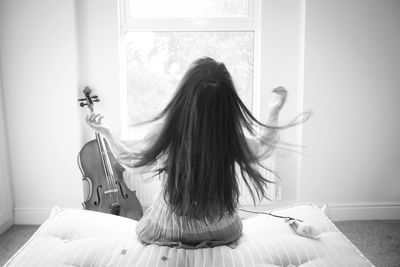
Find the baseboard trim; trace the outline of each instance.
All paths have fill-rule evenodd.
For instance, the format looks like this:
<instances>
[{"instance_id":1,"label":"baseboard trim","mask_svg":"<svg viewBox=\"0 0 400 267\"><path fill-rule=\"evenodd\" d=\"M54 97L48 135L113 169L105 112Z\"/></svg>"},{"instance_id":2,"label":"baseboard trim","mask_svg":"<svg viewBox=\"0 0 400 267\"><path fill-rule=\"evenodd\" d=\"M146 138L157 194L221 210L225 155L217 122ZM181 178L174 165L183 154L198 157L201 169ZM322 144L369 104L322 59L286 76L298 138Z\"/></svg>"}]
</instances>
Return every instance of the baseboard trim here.
<instances>
[{"instance_id":1,"label":"baseboard trim","mask_svg":"<svg viewBox=\"0 0 400 267\"><path fill-rule=\"evenodd\" d=\"M13 224L14 222L13 218L11 218L9 219L2 224L0 226L0 235L10 228Z\"/></svg>"},{"instance_id":2,"label":"baseboard trim","mask_svg":"<svg viewBox=\"0 0 400 267\"><path fill-rule=\"evenodd\" d=\"M324 204L327 204L326 215L333 221L361 220L400 220L400 202L395 202L358 202L338 203L325 203L315 204L321 208Z\"/></svg>"},{"instance_id":3,"label":"baseboard trim","mask_svg":"<svg viewBox=\"0 0 400 267\"><path fill-rule=\"evenodd\" d=\"M51 208L40 208L42 209L36 208L16 208L18 207L14 208L14 224L19 225L39 225L43 223L49 217L51 210Z\"/></svg>"},{"instance_id":4,"label":"baseboard trim","mask_svg":"<svg viewBox=\"0 0 400 267\"><path fill-rule=\"evenodd\" d=\"M326 215L333 221L362 220L400 220L400 201L398 202L359 202L339 203L314 203L316 206L321 207L326 204L327 204ZM16 208L14 210L14 224L31 225L41 225L49 216L52 208L44 208L40 209L30 208ZM258 205L255 209L259 211L264 210L270 210L276 208L280 208L286 205L294 204L294 202L287 203L275 201L272 204ZM248 207L254 209L254 208Z\"/></svg>"}]
</instances>

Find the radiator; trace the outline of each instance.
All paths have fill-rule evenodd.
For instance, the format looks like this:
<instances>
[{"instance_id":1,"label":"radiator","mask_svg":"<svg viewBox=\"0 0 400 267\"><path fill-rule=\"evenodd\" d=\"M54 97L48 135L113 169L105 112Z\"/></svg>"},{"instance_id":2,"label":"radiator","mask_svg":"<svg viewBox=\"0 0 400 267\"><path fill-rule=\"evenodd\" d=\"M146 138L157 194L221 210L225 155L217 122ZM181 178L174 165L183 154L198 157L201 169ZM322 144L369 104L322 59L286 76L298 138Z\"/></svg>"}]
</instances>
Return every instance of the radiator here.
<instances>
[{"instance_id":1,"label":"radiator","mask_svg":"<svg viewBox=\"0 0 400 267\"><path fill-rule=\"evenodd\" d=\"M128 187L132 190L136 190L137 196L143 207L149 207L154 199L159 193L161 189L161 185L160 180L156 177L152 179L148 179L152 174L147 173L143 174L136 173L132 170L127 170L124 174L124 179ZM239 179L241 192L240 199L240 205L245 206L253 205L253 200L250 193L244 183L242 179ZM274 200L276 199L276 184L268 184L267 195L269 199ZM271 170L276 170L276 161L274 157L272 157L261 163L267 168ZM268 171L260 168L261 174L267 179L271 181L276 181L276 177ZM264 204L270 200L265 199L264 200L255 204ZM141 182L145 180L147 182Z\"/></svg>"}]
</instances>

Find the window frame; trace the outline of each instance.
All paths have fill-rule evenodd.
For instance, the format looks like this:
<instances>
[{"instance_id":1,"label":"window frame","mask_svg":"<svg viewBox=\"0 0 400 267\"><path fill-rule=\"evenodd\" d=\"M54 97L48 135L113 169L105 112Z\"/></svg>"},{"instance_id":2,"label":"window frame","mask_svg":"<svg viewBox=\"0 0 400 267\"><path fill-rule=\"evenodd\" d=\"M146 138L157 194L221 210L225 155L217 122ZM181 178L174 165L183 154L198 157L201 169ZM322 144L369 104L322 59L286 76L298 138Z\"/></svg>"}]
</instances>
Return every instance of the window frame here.
<instances>
[{"instance_id":1,"label":"window frame","mask_svg":"<svg viewBox=\"0 0 400 267\"><path fill-rule=\"evenodd\" d=\"M265 108L261 107L265 100L261 99L261 88L264 88L267 82L265 77L261 75L263 71L261 61L263 49L261 43L263 39L262 36L262 0L248 0L248 17L229 17L225 18L217 17L193 18L130 18L129 14L129 0L119 0L119 31L120 75L120 110L121 114L120 135L121 139L128 141L136 138L128 134L127 117L128 116L126 98L127 100L127 78L125 42L125 34L128 32L146 32L151 31L155 32L159 31L168 32L200 32L205 31L209 32L228 31L252 31L254 36L253 45L253 69L252 114L259 120L261 120L261 111ZM244 206L254 205L247 189L241 193L240 204ZM276 195L278 187L274 184L270 184L268 192L269 196L273 201L281 197ZM272 156L264 162L271 169L276 169L276 156ZM269 200L265 199L257 204L263 205L269 204ZM259 170L266 175L269 175L265 170ZM275 180L275 176L268 177ZM241 189L245 186L241 183Z\"/></svg>"},{"instance_id":2,"label":"window frame","mask_svg":"<svg viewBox=\"0 0 400 267\"><path fill-rule=\"evenodd\" d=\"M211 32L248 31L252 31L254 36L253 45L253 77L252 100L252 112L258 120L260 116L261 64L261 4L260 0L248 0L248 16L230 17L223 18L223 17L170 18L145 18L147 17L134 18L130 17L129 13L130 9L129 4L130 0L119 0L119 34L120 72L120 99L123 101L127 99L127 70L126 65L125 34L129 32L155 32L159 31L166 32ZM129 140L134 139L136 137L128 134L127 118L128 114L126 101L120 103L121 125L120 131L122 140Z\"/></svg>"}]
</instances>

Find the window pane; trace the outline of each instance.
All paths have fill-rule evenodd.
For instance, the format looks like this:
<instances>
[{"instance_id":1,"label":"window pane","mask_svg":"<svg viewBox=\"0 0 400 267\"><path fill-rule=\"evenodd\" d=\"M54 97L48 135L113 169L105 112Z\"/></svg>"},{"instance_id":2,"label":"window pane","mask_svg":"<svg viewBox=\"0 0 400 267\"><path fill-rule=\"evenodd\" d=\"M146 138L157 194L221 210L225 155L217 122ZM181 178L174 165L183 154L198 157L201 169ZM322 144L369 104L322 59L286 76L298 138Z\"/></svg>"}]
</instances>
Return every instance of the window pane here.
<instances>
[{"instance_id":1,"label":"window pane","mask_svg":"<svg viewBox=\"0 0 400 267\"><path fill-rule=\"evenodd\" d=\"M253 32L132 32L126 33L127 77L127 135L131 134L133 125L150 119L157 115L166 105L170 100L180 80L190 64L195 60L201 57L208 56L225 63L232 76L239 95L248 108L252 110L253 70Z\"/></svg>"},{"instance_id":2,"label":"window pane","mask_svg":"<svg viewBox=\"0 0 400 267\"><path fill-rule=\"evenodd\" d=\"M135 18L152 17L241 17L248 16L248 0L171 0L130 0L130 8L131 16Z\"/></svg>"}]
</instances>

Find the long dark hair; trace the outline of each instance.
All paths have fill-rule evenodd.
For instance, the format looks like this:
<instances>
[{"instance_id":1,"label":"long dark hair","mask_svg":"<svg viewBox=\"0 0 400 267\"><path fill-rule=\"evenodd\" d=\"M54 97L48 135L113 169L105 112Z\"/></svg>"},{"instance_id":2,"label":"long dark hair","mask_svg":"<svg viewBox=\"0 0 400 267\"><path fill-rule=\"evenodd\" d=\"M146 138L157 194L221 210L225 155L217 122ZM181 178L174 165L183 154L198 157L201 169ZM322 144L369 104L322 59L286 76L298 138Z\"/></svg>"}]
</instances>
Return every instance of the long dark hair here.
<instances>
[{"instance_id":1,"label":"long dark hair","mask_svg":"<svg viewBox=\"0 0 400 267\"><path fill-rule=\"evenodd\" d=\"M256 125L277 130L284 127L273 127L260 123L252 114L238 96L231 76L224 64L217 62L211 58L207 57L196 60L190 67L182 79L172 99L160 114L151 121L164 120L163 126L153 142L143 151L133 156L137 159L133 167L152 165L160 159L164 159L161 165L157 170L159 174L165 174L164 187L164 198L175 213L192 218L213 218L221 216L227 212L231 215L236 209L239 198L239 176L243 178L254 199L266 197L267 184L272 182L261 175L259 170L260 162L259 157L252 152L246 140L244 131L254 134Z\"/></svg>"}]
</instances>

